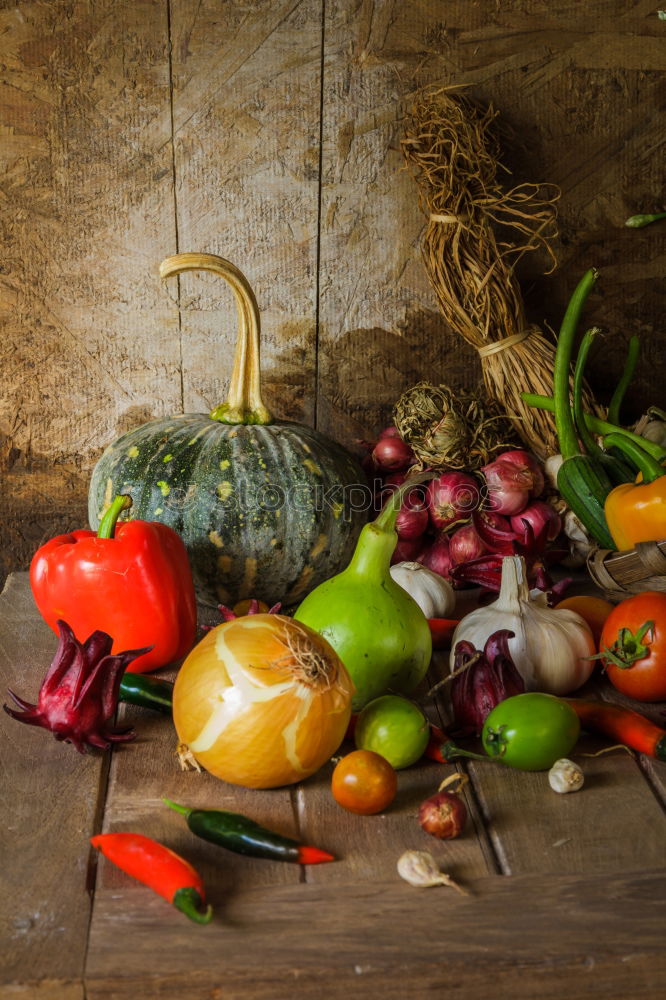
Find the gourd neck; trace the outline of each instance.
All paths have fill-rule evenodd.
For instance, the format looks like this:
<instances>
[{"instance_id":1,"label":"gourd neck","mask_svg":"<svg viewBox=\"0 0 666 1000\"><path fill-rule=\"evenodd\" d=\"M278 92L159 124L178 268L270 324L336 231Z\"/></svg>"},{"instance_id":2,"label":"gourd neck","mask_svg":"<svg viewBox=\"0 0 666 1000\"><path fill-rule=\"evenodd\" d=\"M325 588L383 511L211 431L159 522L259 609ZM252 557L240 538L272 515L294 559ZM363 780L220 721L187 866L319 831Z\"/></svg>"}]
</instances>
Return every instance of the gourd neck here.
<instances>
[{"instance_id":1,"label":"gourd neck","mask_svg":"<svg viewBox=\"0 0 666 1000\"><path fill-rule=\"evenodd\" d=\"M186 271L205 270L217 274L226 280L234 293L238 314L238 330L234 363L227 400L213 409L209 415L213 420L228 424L264 425L272 423L272 417L262 400L260 382L260 322L258 305L252 289L245 275L232 263L218 255L199 253L182 253L167 258L160 264L160 276L165 279Z\"/></svg>"},{"instance_id":2,"label":"gourd neck","mask_svg":"<svg viewBox=\"0 0 666 1000\"><path fill-rule=\"evenodd\" d=\"M389 571L390 561L397 544L398 538L397 534L392 529L386 530L377 526L376 522L371 522L362 528L356 548L347 570L350 574L373 580L375 582L381 582L389 577Z\"/></svg>"},{"instance_id":3,"label":"gourd neck","mask_svg":"<svg viewBox=\"0 0 666 1000\"><path fill-rule=\"evenodd\" d=\"M390 580L390 562L398 541L398 536L395 529L397 517L405 498L417 484L425 482L434 477L432 472L424 472L410 477L397 489L393 492L374 521L367 524L363 527L354 553L348 567L350 573L374 578L376 580Z\"/></svg>"}]
</instances>

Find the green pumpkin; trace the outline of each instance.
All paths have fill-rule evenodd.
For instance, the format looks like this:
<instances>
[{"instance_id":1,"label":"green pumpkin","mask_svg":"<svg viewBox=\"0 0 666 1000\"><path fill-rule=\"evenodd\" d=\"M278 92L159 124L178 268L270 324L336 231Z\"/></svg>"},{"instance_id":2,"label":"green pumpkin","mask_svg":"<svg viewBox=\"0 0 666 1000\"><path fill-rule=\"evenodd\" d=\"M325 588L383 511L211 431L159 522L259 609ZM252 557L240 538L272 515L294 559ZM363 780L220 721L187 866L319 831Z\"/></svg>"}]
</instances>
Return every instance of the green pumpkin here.
<instances>
[{"instance_id":1,"label":"green pumpkin","mask_svg":"<svg viewBox=\"0 0 666 1000\"><path fill-rule=\"evenodd\" d=\"M367 515L362 498L369 495L365 475L355 458L338 444L313 429L296 423L274 421L261 400L259 368L259 313L252 290L240 271L223 258L205 254L179 254L164 261L160 269L162 277L202 268L219 274L229 282L236 297L240 321L237 347L228 401L207 414L186 414L151 421L124 434L107 448L93 470L89 494L89 521L94 529L116 495L124 492L132 497L131 517L168 524L182 537L189 554L198 598L203 604L229 604L250 597L290 607L348 563Z\"/></svg>"}]
</instances>

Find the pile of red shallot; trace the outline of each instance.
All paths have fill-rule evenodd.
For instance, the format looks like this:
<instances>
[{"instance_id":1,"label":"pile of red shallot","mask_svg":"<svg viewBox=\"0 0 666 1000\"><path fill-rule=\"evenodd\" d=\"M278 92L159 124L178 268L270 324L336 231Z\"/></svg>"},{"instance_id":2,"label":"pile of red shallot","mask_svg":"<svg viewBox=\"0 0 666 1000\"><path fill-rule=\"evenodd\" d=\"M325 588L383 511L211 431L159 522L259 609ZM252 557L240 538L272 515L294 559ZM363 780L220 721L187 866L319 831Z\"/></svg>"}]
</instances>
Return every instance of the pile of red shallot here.
<instances>
[{"instance_id":1,"label":"pile of red shallot","mask_svg":"<svg viewBox=\"0 0 666 1000\"><path fill-rule=\"evenodd\" d=\"M525 557L534 587L551 592L556 599L569 581L553 585L546 567L566 555L566 550L553 547L562 531L561 517L544 497L545 479L543 467L535 457L525 450L513 449L502 453L477 473L441 469L433 470L433 478L426 484L416 485L403 502L396 525L399 540L392 562L417 561L450 581L454 587L480 586L490 591L499 591L502 559L505 555L521 555ZM381 506L392 491L405 481L417 460L410 447L402 439L393 425L383 430L375 442L366 443L365 469L374 483L377 507Z\"/></svg>"}]
</instances>

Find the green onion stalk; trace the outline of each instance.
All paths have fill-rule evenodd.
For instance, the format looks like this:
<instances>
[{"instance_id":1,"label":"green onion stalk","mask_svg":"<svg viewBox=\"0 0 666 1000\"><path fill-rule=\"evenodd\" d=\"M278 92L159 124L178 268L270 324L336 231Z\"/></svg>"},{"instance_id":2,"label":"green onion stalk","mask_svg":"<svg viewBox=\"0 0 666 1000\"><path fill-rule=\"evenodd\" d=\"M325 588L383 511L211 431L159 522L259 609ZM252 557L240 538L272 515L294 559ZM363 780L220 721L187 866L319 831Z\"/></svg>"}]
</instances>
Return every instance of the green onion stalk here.
<instances>
[{"instance_id":1,"label":"green onion stalk","mask_svg":"<svg viewBox=\"0 0 666 1000\"><path fill-rule=\"evenodd\" d=\"M572 350L578 324L584 305L598 277L597 269L592 268L587 271L576 287L566 310L559 333L555 356L553 380L555 408L555 421L560 452L563 460L557 474L557 487L562 497L586 530L604 548L612 548L613 544L604 515L605 498L614 486L604 468L595 456L587 454L579 439L569 399L569 390Z\"/></svg>"},{"instance_id":2,"label":"green onion stalk","mask_svg":"<svg viewBox=\"0 0 666 1000\"><path fill-rule=\"evenodd\" d=\"M604 450L599 445L585 423L583 408L583 398L582 393L585 367L592 344L601 331L595 327L586 332L581 342L575 366L573 393L573 406L574 420L581 444L589 456L595 459L607 474L613 485L617 485L633 481L637 473L631 465L622 458Z\"/></svg>"}]
</instances>

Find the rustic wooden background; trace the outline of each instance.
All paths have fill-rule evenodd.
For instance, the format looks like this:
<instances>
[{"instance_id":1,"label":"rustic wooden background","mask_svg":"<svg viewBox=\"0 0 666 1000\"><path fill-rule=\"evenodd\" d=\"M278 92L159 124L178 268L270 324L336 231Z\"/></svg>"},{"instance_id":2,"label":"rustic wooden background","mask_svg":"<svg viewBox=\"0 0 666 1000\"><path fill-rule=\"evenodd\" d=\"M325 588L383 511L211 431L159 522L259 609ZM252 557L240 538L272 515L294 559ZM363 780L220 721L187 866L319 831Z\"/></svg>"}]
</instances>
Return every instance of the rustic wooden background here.
<instances>
[{"instance_id":1,"label":"rustic wooden background","mask_svg":"<svg viewBox=\"0 0 666 1000\"><path fill-rule=\"evenodd\" d=\"M0 573L26 566L36 546L54 533L85 524L88 475L102 449L123 430L168 412L206 410L225 394L236 316L230 293L211 275L189 275L163 286L156 271L164 256L187 250L220 253L244 269L255 289L263 316L263 352L267 402L281 416L312 422L347 444L380 428L399 393L424 375L456 386L475 382L480 371L474 352L444 328L418 253L422 216L399 149L404 112L421 86L465 82L474 98L493 103L516 136L505 157L519 178L556 182L561 188L558 270L550 276L527 272L523 289L531 320L557 328L568 295L581 273L594 263L603 273L588 314L608 332L592 359L591 382L603 402L618 377L628 336L640 333L644 349L625 415L631 420L648 404L663 401L664 223L636 231L623 228L627 215L664 208L663 165L666 23L645 0L135 0L0 0L0 230L1 371L0 462L4 512L0 524Z\"/></svg>"}]
</instances>

